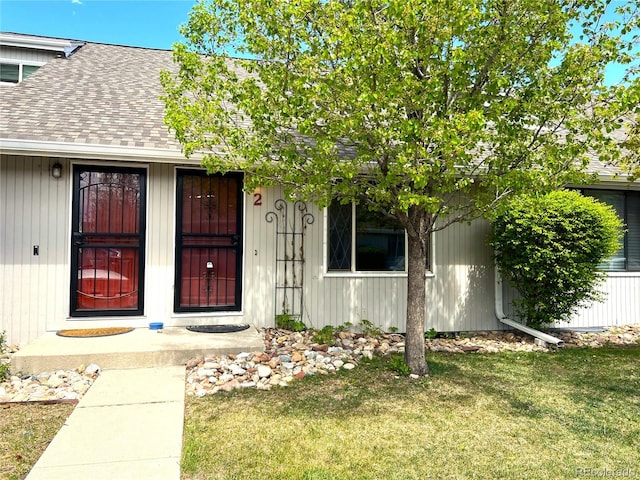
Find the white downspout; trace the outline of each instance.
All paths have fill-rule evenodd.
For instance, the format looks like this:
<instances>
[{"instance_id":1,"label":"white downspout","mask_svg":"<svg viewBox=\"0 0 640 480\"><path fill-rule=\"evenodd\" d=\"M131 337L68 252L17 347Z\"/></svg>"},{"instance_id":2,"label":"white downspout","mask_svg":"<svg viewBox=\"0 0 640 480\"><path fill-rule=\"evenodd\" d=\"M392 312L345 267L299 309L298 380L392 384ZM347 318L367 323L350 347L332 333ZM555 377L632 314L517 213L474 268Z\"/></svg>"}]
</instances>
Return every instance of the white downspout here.
<instances>
[{"instance_id":1,"label":"white downspout","mask_svg":"<svg viewBox=\"0 0 640 480\"><path fill-rule=\"evenodd\" d=\"M511 327L526 333L548 344L552 344L559 348L564 346L564 342L560 339L529 327L506 317L503 310L503 302L502 279L497 266L494 266L495 274L495 313L496 317L500 322L510 326Z\"/></svg>"}]
</instances>

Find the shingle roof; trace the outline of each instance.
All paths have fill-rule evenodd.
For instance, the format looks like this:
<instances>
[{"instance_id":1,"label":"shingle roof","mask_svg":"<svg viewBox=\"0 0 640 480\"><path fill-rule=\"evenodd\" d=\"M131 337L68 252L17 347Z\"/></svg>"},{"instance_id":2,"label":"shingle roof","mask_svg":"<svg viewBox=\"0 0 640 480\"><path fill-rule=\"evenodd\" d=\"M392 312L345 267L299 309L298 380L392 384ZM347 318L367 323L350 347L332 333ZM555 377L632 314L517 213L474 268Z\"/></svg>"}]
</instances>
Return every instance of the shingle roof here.
<instances>
[{"instance_id":1,"label":"shingle roof","mask_svg":"<svg viewBox=\"0 0 640 480\"><path fill-rule=\"evenodd\" d=\"M158 77L161 70L172 69L173 63L170 51L87 43L68 58L54 58L19 85L0 87L0 138L7 139L130 147L180 150L180 146L164 124L164 104L159 98L162 91Z\"/></svg>"}]
</instances>

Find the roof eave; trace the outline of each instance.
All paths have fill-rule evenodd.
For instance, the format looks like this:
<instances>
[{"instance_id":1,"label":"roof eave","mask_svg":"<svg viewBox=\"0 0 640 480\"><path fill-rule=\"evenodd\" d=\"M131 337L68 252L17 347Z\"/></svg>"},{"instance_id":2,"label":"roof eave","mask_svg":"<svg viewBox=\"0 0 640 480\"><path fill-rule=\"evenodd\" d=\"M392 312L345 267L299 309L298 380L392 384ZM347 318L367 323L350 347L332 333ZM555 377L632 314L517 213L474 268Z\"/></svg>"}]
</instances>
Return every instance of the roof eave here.
<instances>
[{"instance_id":1,"label":"roof eave","mask_svg":"<svg viewBox=\"0 0 640 480\"><path fill-rule=\"evenodd\" d=\"M152 163L163 163L200 164L203 156L195 155L188 158L179 150L170 149L135 147L112 145L90 144L80 144L61 142L51 142L16 139L0 139L0 152L9 155L37 156L105 160L110 161L142 161Z\"/></svg>"},{"instance_id":2,"label":"roof eave","mask_svg":"<svg viewBox=\"0 0 640 480\"><path fill-rule=\"evenodd\" d=\"M65 52L65 50L76 44L82 44L85 42L78 42L73 40L23 35L13 35L5 33L0 33L0 45L4 46L52 51L61 52Z\"/></svg>"}]
</instances>

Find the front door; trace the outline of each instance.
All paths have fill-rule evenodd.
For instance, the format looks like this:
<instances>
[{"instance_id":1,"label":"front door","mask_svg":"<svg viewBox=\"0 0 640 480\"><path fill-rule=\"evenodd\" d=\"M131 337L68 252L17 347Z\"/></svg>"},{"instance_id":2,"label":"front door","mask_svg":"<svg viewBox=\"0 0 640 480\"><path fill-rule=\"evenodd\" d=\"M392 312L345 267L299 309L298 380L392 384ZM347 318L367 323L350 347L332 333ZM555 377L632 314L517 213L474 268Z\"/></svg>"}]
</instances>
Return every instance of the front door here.
<instances>
[{"instance_id":1,"label":"front door","mask_svg":"<svg viewBox=\"0 0 640 480\"><path fill-rule=\"evenodd\" d=\"M143 313L145 222L146 171L139 169L75 166L73 176L72 231L71 246L71 316L139 315Z\"/></svg>"},{"instance_id":2,"label":"front door","mask_svg":"<svg viewBox=\"0 0 640 480\"><path fill-rule=\"evenodd\" d=\"M178 170L177 177L176 269L174 311L179 312L240 311L241 307L242 229L242 174L212 175L192 170Z\"/></svg>"}]
</instances>

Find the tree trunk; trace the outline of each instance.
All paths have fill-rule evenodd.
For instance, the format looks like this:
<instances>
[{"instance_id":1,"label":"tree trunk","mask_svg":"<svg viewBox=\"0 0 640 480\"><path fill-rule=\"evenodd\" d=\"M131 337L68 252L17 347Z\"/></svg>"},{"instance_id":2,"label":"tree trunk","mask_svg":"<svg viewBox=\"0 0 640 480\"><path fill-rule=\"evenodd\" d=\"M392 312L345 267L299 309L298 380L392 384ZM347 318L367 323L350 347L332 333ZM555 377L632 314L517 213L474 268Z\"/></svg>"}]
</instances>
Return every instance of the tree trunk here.
<instances>
[{"instance_id":1,"label":"tree trunk","mask_svg":"<svg viewBox=\"0 0 640 480\"><path fill-rule=\"evenodd\" d=\"M425 281L428 238L429 234L424 232L420 227L416 233L408 235L408 253L407 258L408 270L407 310L405 348L405 361L410 369L411 373L423 376L429 373L425 355L425 339L424 335L425 329L426 289Z\"/></svg>"}]
</instances>

